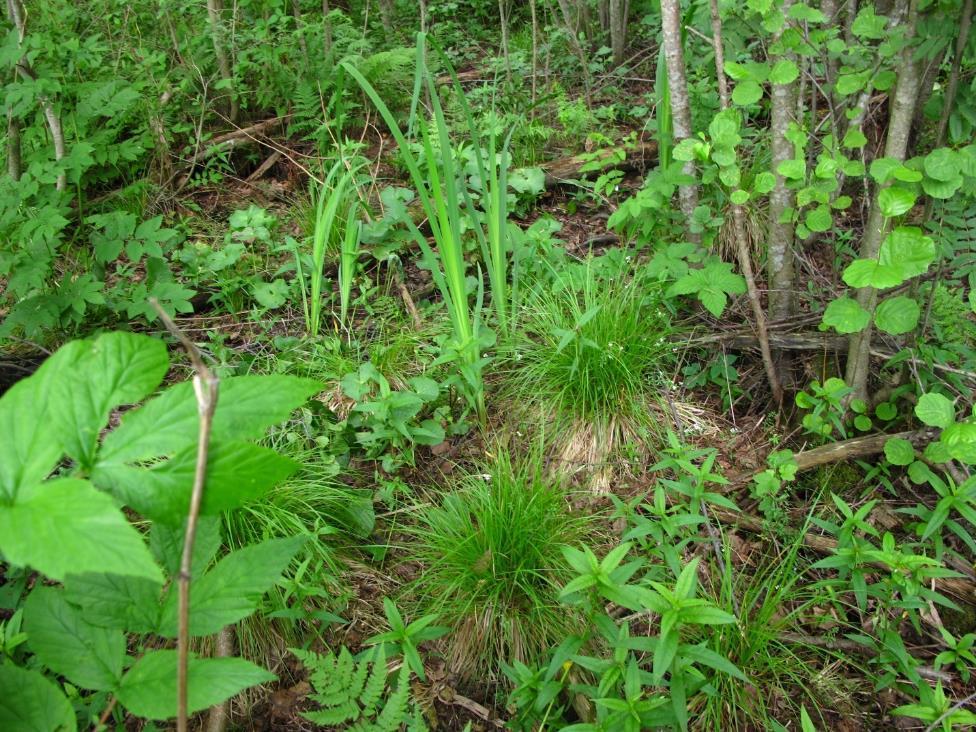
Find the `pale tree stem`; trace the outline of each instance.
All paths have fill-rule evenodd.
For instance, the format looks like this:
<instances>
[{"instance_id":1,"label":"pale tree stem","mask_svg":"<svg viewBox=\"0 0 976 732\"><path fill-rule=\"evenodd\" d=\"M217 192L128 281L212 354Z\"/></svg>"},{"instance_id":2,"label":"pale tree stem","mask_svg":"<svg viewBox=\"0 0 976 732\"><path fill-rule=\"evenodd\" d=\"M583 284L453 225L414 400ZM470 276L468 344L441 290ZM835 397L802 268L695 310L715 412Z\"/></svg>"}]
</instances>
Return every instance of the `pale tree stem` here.
<instances>
[{"instance_id":1,"label":"pale tree stem","mask_svg":"<svg viewBox=\"0 0 976 732\"><path fill-rule=\"evenodd\" d=\"M732 204L734 234L738 262L747 286L747 292L754 318L757 337L768 382L776 404L781 410L783 401L783 390L771 355L766 318L760 299L751 262L745 223L745 211L740 204ZM714 50L717 79L722 109L727 110L730 105L727 79L724 70L724 55L721 18L717 0L710 0L712 28L712 41Z\"/></svg>"},{"instance_id":2,"label":"pale tree stem","mask_svg":"<svg viewBox=\"0 0 976 732\"><path fill-rule=\"evenodd\" d=\"M63 131L60 119L50 99L45 95L38 94L37 99L40 104L50 131L55 154L55 161L60 162L66 157L66 149ZM10 18L18 32L18 43L21 47L26 37L26 22L20 0L7 0L7 5ZM17 71L25 80L36 81L36 77L27 61L22 59L16 65ZM56 190L63 191L66 187L66 172L60 171L56 181Z\"/></svg>"},{"instance_id":3,"label":"pale tree stem","mask_svg":"<svg viewBox=\"0 0 976 732\"><path fill-rule=\"evenodd\" d=\"M690 107L685 70L681 35L680 0L661 0L662 27L664 52L668 78L674 140L678 143L692 136ZM679 202L681 210L690 226L698 201L698 191L696 183L679 186ZM694 177L695 167L693 161L687 161L683 167L683 173ZM700 241L700 236L689 229L687 238L694 242Z\"/></svg>"},{"instance_id":4,"label":"pale tree stem","mask_svg":"<svg viewBox=\"0 0 976 732\"><path fill-rule=\"evenodd\" d=\"M959 32L955 47L951 69L944 96L943 109L937 128L935 147L940 147L945 143L949 119L958 89L961 71L962 58L966 47L971 26L973 10L973 0L966 0L959 21Z\"/></svg>"},{"instance_id":5,"label":"pale tree stem","mask_svg":"<svg viewBox=\"0 0 976 732\"><path fill-rule=\"evenodd\" d=\"M795 233L793 223L789 213L794 207L795 193L787 184L786 179L778 171L779 164L794 158L795 149L787 137L791 122L797 94L795 82L787 84L773 84L771 91L771 165L775 180L773 189L769 196L768 274L769 292L769 316L774 321L788 319L793 309L794 259L793 245ZM784 0L782 12L787 13L793 0ZM796 63L795 54L784 54L784 59ZM782 31L775 36L774 42L778 39Z\"/></svg>"},{"instance_id":6,"label":"pale tree stem","mask_svg":"<svg viewBox=\"0 0 976 732\"><path fill-rule=\"evenodd\" d=\"M916 105L920 72L918 65L913 58L914 49L910 41L914 37L917 14L916 0L911 0L906 23L906 39L909 43L902 53L902 61L892 98L884 156L902 162L906 158L911 127ZM852 389L850 399L866 400L872 335L872 325L870 320L863 330L850 335L845 380ZM873 196L859 254L861 259L875 259L878 255L882 242L887 231L887 222L880 209L877 195L881 188ZM869 286L857 290L856 299L863 309L873 316L877 304L877 290Z\"/></svg>"},{"instance_id":7,"label":"pale tree stem","mask_svg":"<svg viewBox=\"0 0 976 732\"><path fill-rule=\"evenodd\" d=\"M629 0L609 0L609 28L610 32L613 63L617 66L623 63L626 50L627 31L629 11Z\"/></svg>"},{"instance_id":8,"label":"pale tree stem","mask_svg":"<svg viewBox=\"0 0 976 732\"><path fill-rule=\"evenodd\" d=\"M508 16L506 6L506 0L498 0L497 4L500 22L501 34L501 48L506 70L506 76L510 77L511 73L511 69L509 52L508 29Z\"/></svg>"},{"instance_id":9,"label":"pale tree stem","mask_svg":"<svg viewBox=\"0 0 976 732\"><path fill-rule=\"evenodd\" d=\"M230 698L212 707L208 716L206 732L225 732L230 718ZM215 658L231 658L234 654L234 637L233 626L228 625L221 629L216 638Z\"/></svg>"},{"instance_id":10,"label":"pale tree stem","mask_svg":"<svg viewBox=\"0 0 976 732\"><path fill-rule=\"evenodd\" d=\"M156 310L161 320L169 332L182 343L187 352L195 372L193 383L197 402L199 419L196 463L178 578L178 634L177 643L178 655L177 678L177 732L187 732L188 720L188 672L190 636L189 627L189 613L192 558L201 506L205 487L208 457L213 417L216 409L219 390L219 380L205 364L197 347L174 323L155 298L150 298L150 303Z\"/></svg>"},{"instance_id":11,"label":"pale tree stem","mask_svg":"<svg viewBox=\"0 0 976 732\"><path fill-rule=\"evenodd\" d=\"M239 110L233 86L233 75L230 60L223 40L222 7L221 0L207 0L207 8L211 39L220 76L227 86L227 92L230 96L228 117L232 123L237 121Z\"/></svg>"},{"instance_id":12,"label":"pale tree stem","mask_svg":"<svg viewBox=\"0 0 976 732\"><path fill-rule=\"evenodd\" d=\"M329 0L322 0L323 24L323 47L324 57L327 58L331 53L333 42L333 30L330 15L330 7Z\"/></svg>"},{"instance_id":13,"label":"pale tree stem","mask_svg":"<svg viewBox=\"0 0 976 732\"><path fill-rule=\"evenodd\" d=\"M8 173L12 180L19 181L21 175L22 161L22 157L20 135L20 124L18 119L8 109L7 120L7 165Z\"/></svg>"}]
</instances>

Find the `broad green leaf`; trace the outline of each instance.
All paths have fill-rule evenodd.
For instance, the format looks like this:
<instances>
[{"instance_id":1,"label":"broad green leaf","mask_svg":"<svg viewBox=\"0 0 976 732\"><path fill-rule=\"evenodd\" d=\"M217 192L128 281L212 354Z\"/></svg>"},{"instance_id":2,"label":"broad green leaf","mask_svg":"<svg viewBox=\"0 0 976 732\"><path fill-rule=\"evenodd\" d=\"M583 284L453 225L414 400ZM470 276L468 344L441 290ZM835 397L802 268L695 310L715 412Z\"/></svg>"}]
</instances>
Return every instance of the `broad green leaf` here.
<instances>
[{"instance_id":1,"label":"broad green leaf","mask_svg":"<svg viewBox=\"0 0 976 732\"><path fill-rule=\"evenodd\" d=\"M880 402L875 408L875 415L880 419L884 421L892 421L897 415L897 408L890 402Z\"/></svg>"},{"instance_id":2,"label":"broad green leaf","mask_svg":"<svg viewBox=\"0 0 976 732\"><path fill-rule=\"evenodd\" d=\"M21 490L44 480L56 466L64 451L60 440L51 426L48 414L52 393L52 385L64 378L67 368L85 344L77 341L66 345L45 361L35 374L14 384L0 399L0 498L13 498Z\"/></svg>"},{"instance_id":3,"label":"broad green leaf","mask_svg":"<svg viewBox=\"0 0 976 732\"><path fill-rule=\"evenodd\" d=\"M738 82L732 94L732 100L736 105L745 106L753 104L759 101L763 95L763 90L760 84L755 81L749 79Z\"/></svg>"},{"instance_id":4,"label":"broad green leaf","mask_svg":"<svg viewBox=\"0 0 976 732\"><path fill-rule=\"evenodd\" d=\"M745 292L745 282L743 278L732 272L731 264L714 261L699 269L692 270L673 284L669 290L669 294L695 294L705 307L716 317L720 316L727 302L727 293L736 294L741 294Z\"/></svg>"},{"instance_id":5,"label":"broad green leaf","mask_svg":"<svg viewBox=\"0 0 976 732\"><path fill-rule=\"evenodd\" d=\"M940 438L940 442L945 445L950 457L965 463L976 463L976 424L965 422L951 423L945 428Z\"/></svg>"},{"instance_id":6,"label":"broad green leaf","mask_svg":"<svg viewBox=\"0 0 976 732\"><path fill-rule=\"evenodd\" d=\"M841 96L847 96L859 92L864 89L868 81L868 72L853 73L841 74L838 78L835 87L837 93Z\"/></svg>"},{"instance_id":7,"label":"broad green leaf","mask_svg":"<svg viewBox=\"0 0 976 732\"><path fill-rule=\"evenodd\" d=\"M787 60L780 60L773 65L769 75L769 81L774 84L779 85L784 85L793 82L799 75L799 70L797 66L793 61Z\"/></svg>"},{"instance_id":8,"label":"broad green leaf","mask_svg":"<svg viewBox=\"0 0 976 732\"><path fill-rule=\"evenodd\" d=\"M925 178L922 182L922 187L925 193L931 197L943 200L952 198L962 185L963 181L962 175L948 181Z\"/></svg>"},{"instance_id":9,"label":"broad green leaf","mask_svg":"<svg viewBox=\"0 0 976 732\"><path fill-rule=\"evenodd\" d=\"M37 671L24 669L9 663L1 663L0 668L0 729L12 732L75 732L77 725L74 710L58 686Z\"/></svg>"},{"instance_id":10,"label":"broad green leaf","mask_svg":"<svg viewBox=\"0 0 976 732\"><path fill-rule=\"evenodd\" d=\"M808 211L805 218L806 225L811 231L818 232L824 232L830 230L833 223L832 217L829 205L821 204L821 205Z\"/></svg>"},{"instance_id":11,"label":"broad green leaf","mask_svg":"<svg viewBox=\"0 0 976 732\"><path fill-rule=\"evenodd\" d=\"M955 408L951 400L939 393L927 393L920 397L914 411L917 417L925 424L932 427L946 428L955 423Z\"/></svg>"},{"instance_id":12,"label":"broad green leaf","mask_svg":"<svg viewBox=\"0 0 976 732\"><path fill-rule=\"evenodd\" d=\"M730 61L724 61L724 70L728 77L736 81L743 81L751 78L751 74L749 70L745 65Z\"/></svg>"},{"instance_id":13,"label":"broad green leaf","mask_svg":"<svg viewBox=\"0 0 976 732\"><path fill-rule=\"evenodd\" d=\"M82 617L90 624L104 628L116 628L135 633L157 632L161 610L161 594L163 585L159 582L144 578L101 573L69 574L65 582L66 600L80 608Z\"/></svg>"},{"instance_id":14,"label":"broad green leaf","mask_svg":"<svg viewBox=\"0 0 976 732\"><path fill-rule=\"evenodd\" d=\"M842 275L844 282L851 287L859 288L864 287L871 287L882 289L893 287L902 283L906 278L900 266L882 264L872 259L857 259L846 267Z\"/></svg>"},{"instance_id":15,"label":"broad green leaf","mask_svg":"<svg viewBox=\"0 0 976 732\"><path fill-rule=\"evenodd\" d=\"M738 205L742 205L749 200L749 193L744 190L740 189L733 191L730 195L730 199L733 204Z\"/></svg>"},{"instance_id":16,"label":"broad green leaf","mask_svg":"<svg viewBox=\"0 0 976 732\"><path fill-rule=\"evenodd\" d=\"M123 417L121 425L105 438L98 457L101 462L120 463L171 455L197 441L198 413L191 382L183 382L170 388L138 409L128 413ZM252 440L262 437L267 427L285 421L293 410L323 388L319 381L283 375L249 375L229 378L221 381L218 403L213 426L213 439L218 440Z\"/></svg>"},{"instance_id":17,"label":"broad green leaf","mask_svg":"<svg viewBox=\"0 0 976 732\"><path fill-rule=\"evenodd\" d=\"M851 127L845 134L842 144L845 148L849 148L858 149L862 147L867 143L867 138L859 127Z\"/></svg>"},{"instance_id":18,"label":"broad green leaf","mask_svg":"<svg viewBox=\"0 0 976 732\"><path fill-rule=\"evenodd\" d=\"M170 458L148 468L111 464L97 466L92 476L92 481L147 518L172 524L182 522L187 513L195 475L197 446L191 445ZM300 468L298 463L267 448L245 442L216 442L210 446L206 481L201 509L201 514L208 515L235 508L246 502L259 498Z\"/></svg>"},{"instance_id":19,"label":"broad green leaf","mask_svg":"<svg viewBox=\"0 0 976 732\"><path fill-rule=\"evenodd\" d=\"M840 333L847 334L861 331L870 321L870 314L862 308L856 300L848 297L841 297L829 303L824 313L822 322L825 326L832 327Z\"/></svg>"},{"instance_id":20,"label":"broad green leaf","mask_svg":"<svg viewBox=\"0 0 976 732\"><path fill-rule=\"evenodd\" d=\"M785 178L796 180L801 180L805 177L806 169L806 165L804 159L792 159L782 161L777 167L776 172Z\"/></svg>"},{"instance_id":21,"label":"broad green leaf","mask_svg":"<svg viewBox=\"0 0 976 732\"><path fill-rule=\"evenodd\" d=\"M879 254L879 263L884 266L897 269L903 278L906 279L926 273L936 254L934 242L931 237L925 236L919 228L908 226L899 226L889 233L882 242Z\"/></svg>"},{"instance_id":22,"label":"broad green leaf","mask_svg":"<svg viewBox=\"0 0 976 732\"><path fill-rule=\"evenodd\" d=\"M897 186L892 186L882 190L878 195L878 202L882 214L888 218L899 216L909 211L914 206L916 199L915 194L908 190Z\"/></svg>"},{"instance_id":23,"label":"broad green leaf","mask_svg":"<svg viewBox=\"0 0 976 732\"><path fill-rule=\"evenodd\" d=\"M52 579L61 581L70 573L101 572L144 577L161 581L162 574L152 558L141 535L127 520L110 496L97 490L87 481L65 478L34 486L21 491L17 503L12 506L0 506L0 551L8 562L18 566L29 566Z\"/></svg>"},{"instance_id":24,"label":"broad green leaf","mask_svg":"<svg viewBox=\"0 0 976 732\"><path fill-rule=\"evenodd\" d=\"M38 586L31 592L25 604L24 629L28 635L30 648L46 667L82 688L103 691L113 691L121 678L126 647L126 639L122 630L100 628L85 621L79 608L68 603L63 590L47 586Z\"/></svg>"},{"instance_id":25,"label":"broad green leaf","mask_svg":"<svg viewBox=\"0 0 976 732\"><path fill-rule=\"evenodd\" d=\"M185 519L174 526L159 522L153 523L149 537L150 551L170 577L175 577L178 573L181 562L185 535ZM201 515L198 520L191 564L191 572L195 578L203 574L223 544L220 531L221 517L215 516Z\"/></svg>"},{"instance_id":26,"label":"broad green leaf","mask_svg":"<svg viewBox=\"0 0 976 732\"><path fill-rule=\"evenodd\" d=\"M880 185L886 183L892 176L894 170L902 166L901 161L890 157L883 157L879 158L875 158L871 163L869 170L871 177Z\"/></svg>"},{"instance_id":27,"label":"broad green leaf","mask_svg":"<svg viewBox=\"0 0 976 732\"><path fill-rule=\"evenodd\" d=\"M219 561L210 571L194 580L190 597L190 631L192 636L202 636L216 633L225 626L243 619L255 611L261 598L278 580L304 542L303 536L284 539L272 539L234 551ZM163 611L159 634L165 637L176 637L178 620L178 596L174 589L169 593Z\"/></svg>"},{"instance_id":28,"label":"broad green leaf","mask_svg":"<svg viewBox=\"0 0 976 732\"><path fill-rule=\"evenodd\" d=\"M763 171L756 176L753 185L753 189L756 193L765 194L773 190L775 183L775 176L771 173L767 171Z\"/></svg>"},{"instance_id":29,"label":"broad green leaf","mask_svg":"<svg viewBox=\"0 0 976 732\"><path fill-rule=\"evenodd\" d=\"M923 164L925 174L931 178L942 181L952 181L961 175L961 158L960 154L948 148L938 148L929 153L925 158Z\"/></svg>"},{"instance_id":30,"label":"broad green leaf","mask_svg":"<svg viewBox=\"0 0 976 732\"><path fill-rule=\"evenodd\" d=\"M884 38L886 31L887 17L876 15L874 5L869 5L862 8L858 13L851 25L851 31L856 35L865 39L880 39Z\"/></svg>"},{"instance_id":31,"label":"broad green leaf","mask_svg":"<svg viewBox=\"0 0 976 732\"><path fill-rule=\"evenodd\" d=\"M124 676L117 694L119 701L134 715L155 720L165 720L176 716L177 650L158 650L148 652L133 665ZM227 658L203 659L191 657L188 666L188 712L192 714L215 705L252 686L275 680L275 675L241 658Z\"/></svg>"},{"instance_id":32,"label":"broad green leaf","mask_svg":"<svg viewBox=\"0 0 976 732\"><path fill-rule=\"evenodd\" d=\"M887 441L884 446L884 452L888 461L894 465L903 466L911 465L915 458L914 447L910 441L900 438L892 438Z\"/></svg>"},{"instance_id":33,"label":"broad green leaf","mask_svg":"<svg viewBox=\"0 0 976 732\"><path fill-rule=\"evenodd\" d=\"M100 432L107 424L111 410L119 405L135 403L153 391L160 383L168 370L169 362L165 342L147 336L121 332L109 332L85 344L85 348L79 350L71 365L71 377L58 379L54 385L49 417L68 455L76 460L83 468L90 469L93 464Z\"/></svg>"},{"instance_id":34,"label":"broad green leaf","mask_svg":"<svg viewBox=\"0 0 976 732\"><path fill-rule=\"evenodd\" d=\"M880 303L876 310L874 318L875 323L879 329L890 334L899 335L912 331L917 325L920 314L919 304L913 298L906 296L899 296L887 299Z\"/></svg>"}]
</instances>

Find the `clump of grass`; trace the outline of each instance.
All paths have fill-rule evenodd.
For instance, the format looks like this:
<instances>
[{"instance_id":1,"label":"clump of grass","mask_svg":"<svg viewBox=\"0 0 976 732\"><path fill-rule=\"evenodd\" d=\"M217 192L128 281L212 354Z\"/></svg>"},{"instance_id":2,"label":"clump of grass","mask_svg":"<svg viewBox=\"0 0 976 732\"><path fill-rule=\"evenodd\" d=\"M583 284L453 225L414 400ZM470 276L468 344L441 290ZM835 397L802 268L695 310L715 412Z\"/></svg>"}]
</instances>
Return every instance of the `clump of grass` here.
<instances>
[{"instance_id":1,"label":"clump of grass","mask_svg":"<svg viewBox=\"0 0 976 732\"><path fill-rule=\"evenodd\" d=\"M523 316L521 332L512 339L508 351L507 394L512 403L522 406L518 417L525 418L524 408L548 421L556 421L562 459L596 463L605 460L618 444L637 439L640 434L658 432L663 411L658 406L658 396L666 386L666 375L674 365L674 347L669 341L673 329L657 283L638 273L606 276L587 264L577 281L565 274L555 286L538 287L530 296Z\"/></svg>"},{"instance_id":2,"label":"clump of grass","mask_svg":"<svg viewBox=\"0 0 976 732\"><path fill-rule=\"evenodd\" d=\"M422 614L437 613L440 622L454 631L447 639L450 668L467 678L498 679L502 662L531 662L578 629L579 617L558 602L559 588L573 577L562 555L562 546L578 543L589 521L572 511L562 485L544 474L540 452L519 462L501 449L485 474L466 475L457 491L444 496L441 505L422 511L417 524L410 531L410 560L422 563L422 570L407 592Z\"/></svg>"}]
</instances>

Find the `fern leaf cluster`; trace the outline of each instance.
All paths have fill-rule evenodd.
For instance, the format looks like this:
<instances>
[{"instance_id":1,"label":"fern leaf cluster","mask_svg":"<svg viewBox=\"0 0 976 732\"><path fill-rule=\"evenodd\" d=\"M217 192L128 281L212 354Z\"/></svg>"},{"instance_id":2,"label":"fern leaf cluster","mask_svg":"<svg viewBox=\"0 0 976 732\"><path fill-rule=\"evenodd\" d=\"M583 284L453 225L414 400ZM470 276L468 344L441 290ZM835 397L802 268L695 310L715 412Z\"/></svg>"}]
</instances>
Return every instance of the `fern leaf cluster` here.
<instances>
[{"instance_id":1,"label":"fern leaf cluster","mask_svg":"<svg viewBox=\"0 0 976 732\"><path fill-rule=\"evenodd\" d=\"M403 666L393 681L387 670L385 654L381 651L373 658L356 660L344 646L338 654L330 653L324 655L296 650L293 651L310 671L309 681L314 691L310 698L320 706L318 710L302 713L303 717L320 726L351 732L397 732L404 729L410 731L427 729L419 710L411 697L409 668Z\"/></svg>"}]
</instances>

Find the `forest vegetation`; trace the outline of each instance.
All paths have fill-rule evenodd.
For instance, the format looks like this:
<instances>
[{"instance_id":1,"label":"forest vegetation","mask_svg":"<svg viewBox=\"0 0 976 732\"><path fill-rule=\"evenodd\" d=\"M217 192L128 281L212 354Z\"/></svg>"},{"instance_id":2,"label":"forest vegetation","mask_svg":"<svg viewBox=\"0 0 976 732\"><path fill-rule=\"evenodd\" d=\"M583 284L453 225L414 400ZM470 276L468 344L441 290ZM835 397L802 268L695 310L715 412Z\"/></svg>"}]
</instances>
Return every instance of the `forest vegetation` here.
<instances>
[{"instance_id":1,"label":"forest vegetation","mask_svg":"<svg viewBox=\"0 0 976 732\"><path fill-rule=\"evenodd\" d=\"M972 0L3 0L0 45L3 170L0 176L0 731L95 730L548 730L626 732L645 730L976 730L976 53Z\"/></svg>"}]
</instances>

